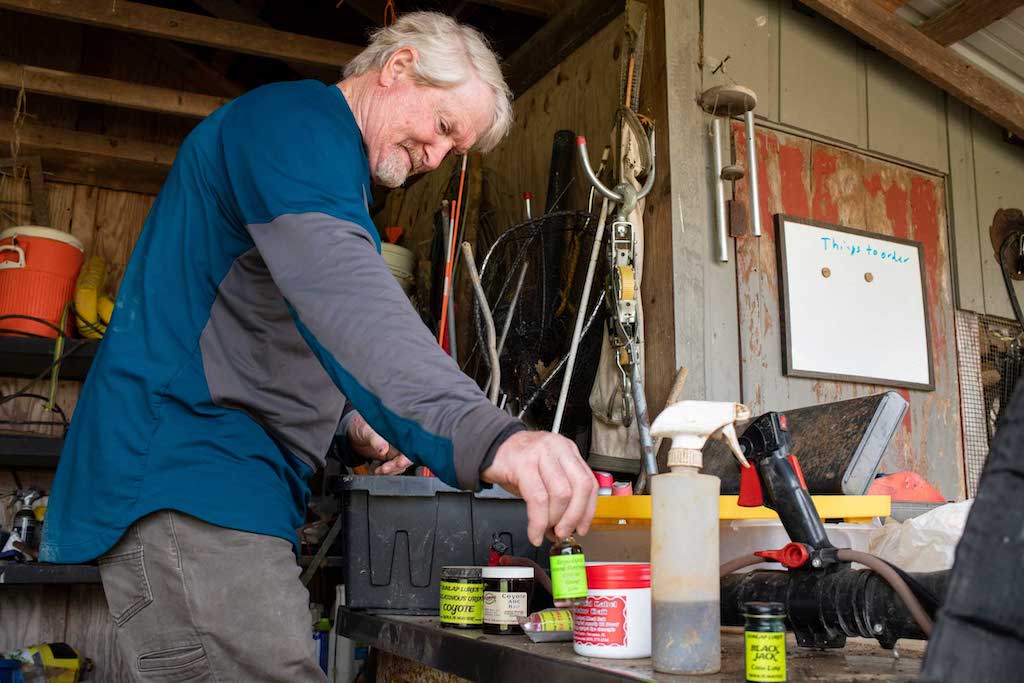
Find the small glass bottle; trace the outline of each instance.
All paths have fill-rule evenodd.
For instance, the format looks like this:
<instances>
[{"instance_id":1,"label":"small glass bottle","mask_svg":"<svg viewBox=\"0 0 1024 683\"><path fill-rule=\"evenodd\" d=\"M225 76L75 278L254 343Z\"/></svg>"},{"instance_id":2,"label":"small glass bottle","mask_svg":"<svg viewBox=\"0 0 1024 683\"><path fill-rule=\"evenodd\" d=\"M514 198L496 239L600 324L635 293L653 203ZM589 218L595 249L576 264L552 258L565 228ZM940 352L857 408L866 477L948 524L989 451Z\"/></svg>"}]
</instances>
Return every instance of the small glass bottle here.
<instances>
[{"instance_id":1,"label":"small glass bottle","mask_svg":"<svg viewBox=\"0 0 1024 683\"><path fill-rule=\"evenodd\" d=\"M588 591L586 568L583 550L573 537L569 536L559 541L552 546L549 555L549 560L551 572L553 598L555 607L569 607L585 604L587 599Z\"/></svg>"},{"instance_id":2,"label":"small glass bottle","mask_svg":"<svg viewBox=\"0 0 1024 683\"><path fill-rule=\"evenodd\" d=\"M783 683L787 680L785 647L786 643L785 614L785 605L775 602L748 602L743 604L745 620L745 651L746 673L745 680L749 683Z\"/></svg>"}]
</instances>

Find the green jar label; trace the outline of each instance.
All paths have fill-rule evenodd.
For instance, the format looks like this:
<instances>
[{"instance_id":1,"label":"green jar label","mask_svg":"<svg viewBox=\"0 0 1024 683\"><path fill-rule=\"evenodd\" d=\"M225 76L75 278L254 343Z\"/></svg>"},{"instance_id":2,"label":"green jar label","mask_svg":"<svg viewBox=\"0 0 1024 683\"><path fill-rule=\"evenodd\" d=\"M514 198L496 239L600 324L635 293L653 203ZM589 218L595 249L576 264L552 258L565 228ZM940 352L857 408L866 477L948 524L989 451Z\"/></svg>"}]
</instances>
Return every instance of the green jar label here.
<instances>
[{"instance_id":1,"label":"green jar label","mask_svg":"<svg viewBox=\"0 0 1024 683\"><path fill-rule=\"evenodd\" d=\"M440 621L443 623L463 625L483 625L483 582L471 583L448 582L442 581L440 585Z\"/></svg>"},{"instance_id":2,"label":"green jar label","mask_svg":"<svg viewBox=\"0 0 1024 683\"><path fill-rule=\"evenodd\" d=\"M556 555L549 558L550 562L553 596L555 600L573 599L587 596L588 590L584 554L574 554L572 555Z\"/></svg>"},{"instance_id":3,"label":"green jar label","mask_svg":"<svg viewBox=\"0 0 1024 683\"><path fill-rule=\"evenodd\" d=\"M784 683L786 679L785 632L761 632L745 631L746 666L746 680L755 683Z\"/></svg>"}]
</instances>

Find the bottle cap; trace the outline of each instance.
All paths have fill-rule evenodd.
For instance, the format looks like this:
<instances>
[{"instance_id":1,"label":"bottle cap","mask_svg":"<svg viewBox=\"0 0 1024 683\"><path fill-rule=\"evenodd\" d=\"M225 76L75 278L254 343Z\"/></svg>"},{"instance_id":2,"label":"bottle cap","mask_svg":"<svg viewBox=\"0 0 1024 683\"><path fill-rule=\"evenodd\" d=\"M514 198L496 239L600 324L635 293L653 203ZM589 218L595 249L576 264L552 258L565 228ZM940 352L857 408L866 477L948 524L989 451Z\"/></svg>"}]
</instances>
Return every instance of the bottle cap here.
<instances>
[{"instance_id":1,"label":"bottle cap","mask_svg":"<svg viewBox=\"0 0 1024 683\"><path fill-rule=\"evenodd\" d=\"M626 481L624 482L615 482L612 488L611 494L614 496L631 496L633 493L631 482Z\"/></svg>"},{"instance_id":2,"label":"bottle cap","mask_svg":"<svg viewBox=\"0 0 1024 683\"><path fill-rule=\"evenodd\" d=\"M784 617L786 614L785 607L782 603L776 602L764 602L752 601L743 603L743 608L744 616L757 617Z\"/></svg>"},{"instance_id":3,"label":"bottle cap","mask_svg":"<svg viewBox=\"0 0 1024 683\"><path fill-rule=\"evenodd\" d=\"M530 579L534 578L534 571L532 567L504 566L486 567L482 568L482 578L487 579Z\"/></svg>"},{"instance_id":4,"label":"bottle cap","mask_svg":"<svg viewBox=\"0 0 1024 683\"><path fill-rule=\"evenodd\" d=\"M481 579L483 568L478 566L447 566L442 568L440 576L442 580L461 580L459 579L477 580Z\"/></svg>"},{"instance_id":5,"label":"bottle cap","mask_svg":"<svg viewBox=\"0 0 1024 683\"><path fill-rule=\"evenodd\" d=\"M589 589L629 589L650 588L651 582L650 573L650 563L586 563L587 584Z\"/></svg>"}]
</instances>

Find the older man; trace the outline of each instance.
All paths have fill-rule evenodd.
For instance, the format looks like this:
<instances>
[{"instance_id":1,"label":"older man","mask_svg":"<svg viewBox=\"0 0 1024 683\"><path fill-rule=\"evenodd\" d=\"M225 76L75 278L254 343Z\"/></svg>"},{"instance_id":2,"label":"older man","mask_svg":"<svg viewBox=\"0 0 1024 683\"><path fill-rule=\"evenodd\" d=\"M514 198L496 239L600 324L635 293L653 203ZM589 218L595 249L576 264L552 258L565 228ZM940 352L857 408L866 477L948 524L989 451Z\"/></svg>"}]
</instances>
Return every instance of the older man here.
<instances>
[{"instance_id":1,"label":"older man","mask_svg":"<svg viewBox=\"0 0 1024 683\"><path fill-rule=\"evenodd\" d=\"M572 443L554 434L524 431L522 424L488 404L480 391L435 344L377 253L381 242L367 211L370 180L395 188L410 175L435 169L449 153L491 148L506 134L511 118L509 96L495 57L478 33L439 14L415 13L378 32L336 86L307 81L264 86L226 105L202 122L185 141L134 250L119 293L117 309L80 398L51 495L41 557L61 563L97 559L121 649L138 680L297 681L322 679L312 659L307 593L298 580L293 544L310 496L307 483L341 422L355 450L386 460L385 471L400 471L410 460L425 464L446 482L474 491L485 481L524 495L531 540L538 544L547 530L559 536L586 530L596 502L594 480Z\"/></svg>"}]
</instances>

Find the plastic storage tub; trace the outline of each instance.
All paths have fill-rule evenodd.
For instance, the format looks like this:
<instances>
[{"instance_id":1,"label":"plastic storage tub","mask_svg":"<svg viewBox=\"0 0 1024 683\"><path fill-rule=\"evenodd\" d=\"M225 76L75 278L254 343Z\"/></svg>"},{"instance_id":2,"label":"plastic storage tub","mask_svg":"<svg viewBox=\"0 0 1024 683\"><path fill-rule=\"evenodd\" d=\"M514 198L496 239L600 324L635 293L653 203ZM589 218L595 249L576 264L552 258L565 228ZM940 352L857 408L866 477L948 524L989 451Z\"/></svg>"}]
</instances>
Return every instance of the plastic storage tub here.
<instances>
[{"instance_id":1,"label":"plastic storage tub","mask_svg":"<svg viewBox=\"0 0 1024 683\"><path fill-rule=\"evenodd\" d=\"M720 560L724 563L742 555L747 555L758 551L779 549L791 541L780 521L774 520L733 520L720 522ZM868 553L870 536L878 526L873 523L824 523L829 540L837 548L847 548ZM780 563L768 563L744 568L738 571L747 572L756 569L785 569Z\"/></svg>"},{"instance_id":2,"label":"plastic storage tub","mask_svg":"<svg viewBox=\"0 0 1024 683\"><path fill-rule=\"evenodd\" d=\"M437 614L439 610L440 574L444 566L487 565L491 544L497 539L509 547L509 554L527 557L548 569L548 544L538 550L528 542L525 502L497 487L474 494L451 488L435 477L395 477L346 476L340 482L342 512L345 516L343 534L343 571L346 588L346 605L351 608L425 615Z\"/></svg>"}]
</instances>

